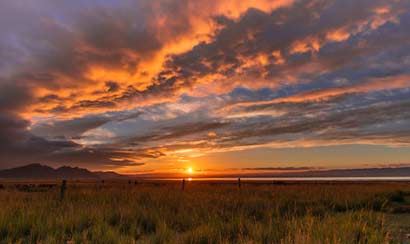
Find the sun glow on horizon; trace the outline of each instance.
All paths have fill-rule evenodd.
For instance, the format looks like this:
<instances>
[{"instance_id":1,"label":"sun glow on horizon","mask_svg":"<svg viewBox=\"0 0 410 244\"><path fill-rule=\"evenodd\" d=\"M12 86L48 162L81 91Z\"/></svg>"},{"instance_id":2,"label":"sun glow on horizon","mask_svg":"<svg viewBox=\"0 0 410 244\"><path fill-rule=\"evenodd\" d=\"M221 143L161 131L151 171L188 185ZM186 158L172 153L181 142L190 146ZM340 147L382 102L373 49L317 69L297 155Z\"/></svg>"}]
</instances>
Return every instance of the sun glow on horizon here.
<instances>
[{"instance_id":1,"label":"sun glow on horizon","mask_svg":"<svg viewBox=\"0 0 410 244\"><path fill-rule=\"evenodd\" d=\"M186 170L187 173L189 174L193 174L194 172L193 168L192 167L188 167Z\"/></svg>"}]
</instances>

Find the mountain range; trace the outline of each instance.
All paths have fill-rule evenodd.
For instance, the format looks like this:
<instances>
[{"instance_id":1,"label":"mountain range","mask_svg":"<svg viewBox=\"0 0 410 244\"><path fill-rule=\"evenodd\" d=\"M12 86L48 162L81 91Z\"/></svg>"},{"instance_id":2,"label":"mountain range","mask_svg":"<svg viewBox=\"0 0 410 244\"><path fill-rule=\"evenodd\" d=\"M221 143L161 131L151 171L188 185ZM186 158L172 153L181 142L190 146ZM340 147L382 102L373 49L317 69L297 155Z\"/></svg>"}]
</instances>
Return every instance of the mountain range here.
<instances>
[{"instance_id":1,"label":"mountain range","mask_svg":"<svg viewBox=\"0 0 410 244\"><path fill-rule=\"evenodd\" d=\"M0 178L19 179L111 179L122 178L126 176L124 176L112 171L96 171L94 172L87 169L76 167L64 166L57 168L53 168L45 165L37 164L30 164L24 166L8 169L0 170Z\"/></svg>"}]
</instances>

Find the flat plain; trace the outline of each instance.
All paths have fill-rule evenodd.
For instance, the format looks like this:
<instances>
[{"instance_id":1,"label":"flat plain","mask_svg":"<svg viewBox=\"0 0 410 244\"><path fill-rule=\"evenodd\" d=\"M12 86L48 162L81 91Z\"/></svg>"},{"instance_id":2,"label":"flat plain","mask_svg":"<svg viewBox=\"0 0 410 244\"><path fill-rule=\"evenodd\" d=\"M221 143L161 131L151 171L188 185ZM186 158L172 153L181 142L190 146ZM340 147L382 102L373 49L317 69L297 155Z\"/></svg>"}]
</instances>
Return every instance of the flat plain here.
<instances>
[{"instance_id":1,"label":"flat plain","mask_svg":"<svg viewBox=\"0 0 410 244\"><path fill-rule=\"evenodd\" d=\"M69 180L66 188L62 194L60 182L37 182L2 182L0 186L0 243L410 243L410 183L404 182L275 182L242 182L240 187L233 182L186 182L184 191L180 182L152 181L82 182Z\"/></svg>"}]
</instances>

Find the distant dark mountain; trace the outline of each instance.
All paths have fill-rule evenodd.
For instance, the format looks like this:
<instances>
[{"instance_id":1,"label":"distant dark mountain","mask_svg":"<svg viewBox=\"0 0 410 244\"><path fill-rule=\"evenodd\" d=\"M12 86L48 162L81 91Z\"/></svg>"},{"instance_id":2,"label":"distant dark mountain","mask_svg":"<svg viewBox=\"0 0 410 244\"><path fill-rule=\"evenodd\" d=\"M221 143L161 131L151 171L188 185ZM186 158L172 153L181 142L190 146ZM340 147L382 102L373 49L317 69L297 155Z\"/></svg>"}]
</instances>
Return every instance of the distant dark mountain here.
<instances>
[{"instance_id":1,"label":"distant dark mountain","mask_svg":"<svg viewBox=\"0 0 410 244\"><path fill-rule=\"evenodd\" d=\"M112 171L95 171L97 172L92 172L100 178L103 179L118 179L123 178L128 176L125 176Z\"/></svg>"},{"instance_id":2,"label":"distant dark mountain","mask_svg":"<svg viewBox=\"0 0 410 244\"><path fill-rule=\"evenodd\" d=\"M86 169L82 168L65 166L55 169L51 167L39 164L31 164L25 166L2 170L0 170L0 178L26 179L110 179L119 178L123 177L123 176L114 172L92 172Z\"/></svg>"},{"instance_id":3,"label":"distant dark mountain","mask_svg":"<svg viewBox=\"0 0 410 244\"><path fill-rule=\"evenodd\" d=\"M267 170L263 172L249 172L238 175L244 177L410 177L410 167L385 167L381 168L368 168L346 169L335 169L307 170L295 172L274 172ZM237 177L233 175L229 176Z\"/></svg>"},{"instance_id":4,"label":"distant dark mountain","mask_svg":"<svg viewBox=\"0 0 410 244\"><path fill-rule=\"evenodd\" d=\"M64 166L56 169L55 170L55 171L57 178L80 179L94 179L99 178L98 175L95 174L86 169L75 167Z\"/></svg>"},{"instance_id":5,"label":"distant dark mountain","mask_svg":"<svg viewBox=\"0 0 410 244\"><path fill-rule=\"evenodd\" d=\"M2 170L0 172L0 178L50 178L56 174L55 169L54 169L50 167L38 164L31 164L25 166L14 168Z\"/></svg>"},{"instance_id":6,"label":"distant dark mountain","mask_svg":"<svg viewBox=\"0 0 410 244\"><path fill-rule=\"evenodd\" d=\"M326 170L310 171L299 173L299 176L312 177L410 177L410 167L387 167L385 168L370 168L348 169L342 169Z\"/></svg>"}]
</instances>

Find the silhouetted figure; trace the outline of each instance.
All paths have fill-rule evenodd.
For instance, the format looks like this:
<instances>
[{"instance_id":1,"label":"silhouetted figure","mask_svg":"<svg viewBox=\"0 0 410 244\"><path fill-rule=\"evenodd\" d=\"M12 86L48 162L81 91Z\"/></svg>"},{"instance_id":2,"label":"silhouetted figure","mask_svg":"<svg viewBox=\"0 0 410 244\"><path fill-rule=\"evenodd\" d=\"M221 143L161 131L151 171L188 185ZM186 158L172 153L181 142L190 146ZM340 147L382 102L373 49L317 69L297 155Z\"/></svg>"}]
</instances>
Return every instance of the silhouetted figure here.
<instances>
[{"instance_id":1,"label":"silhouetted figure","mask_svg":"<svg viewBox=\"0 0 410 244\"><path fill-rule=\"evenodd\" d=\"M64 198L65 192L67 187L66 184L67 183L66 180L62 180L62 182L60 192L60 200L63 200Z\"/></svg>"},{"instance_id":2,"label":"silhouetted figure","mask_svg":"<svg viewBox=\"0 0 410 244\"><path fill-rule=\"evenodd\" d=\"M241 178L238 178L238 187L240 190L241 186Z\"/></svg>"},{"instance_id":3,"label":"silhouetted figure","mask_svg":"<svg viewBox=\"0 0 410 244\"><path fill-rule=\"evenodd\" d=\"M185 187L185 179L182 179L182 191L184 191Z\"/></svg>"},{"instance_id":4,"label":"silhouetted figure","mask_svg":"<svg viewBox=\"0 0 410 244\"><path fill-rule=\"evenodd\" d=\"M136 179L134 182L134 185L137 185L138 183L138 181Z\"/></svg>"},{"instance_id":5,"label":"silhouetted figure","mask_svg":"<svg viewBox=\"0 0 410 244\"><path fill-rule=\"evenodd\" d=\"M129 179L128 184L131 185L131 180L130 181Z\"/></svg>"}]
</instances>

